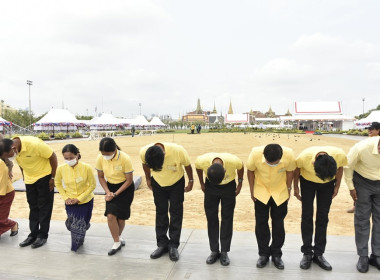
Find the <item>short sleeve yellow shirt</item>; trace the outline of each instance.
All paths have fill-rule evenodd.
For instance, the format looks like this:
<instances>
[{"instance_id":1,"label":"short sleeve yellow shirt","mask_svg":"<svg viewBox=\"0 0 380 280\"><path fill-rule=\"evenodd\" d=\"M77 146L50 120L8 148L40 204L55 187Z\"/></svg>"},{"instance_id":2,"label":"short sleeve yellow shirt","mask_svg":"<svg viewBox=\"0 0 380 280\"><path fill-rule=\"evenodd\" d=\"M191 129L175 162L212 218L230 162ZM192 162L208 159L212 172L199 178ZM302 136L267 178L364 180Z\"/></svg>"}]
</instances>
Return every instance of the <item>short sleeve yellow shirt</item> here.
<instances>
[{"instance_id":1,"label":"short sleeve yellow shirt","mask_svg":"<svg viewBox=\"0 0 380 280\"><path fill-rule=\"evenodd\" d=\"M183 146L172 143L162 143L165 148L165 155L162 170L158 172L151 170L151 175L160 186L163 187L171 186L181 179L184 175L184 171L183 166L190 166L190 160L189 156L187 152ZM145 146L140 149L140 158L145 165L145 154L149 147L155 145L154 143Z\"/></svg>"},{"instance_id":2,"label":"short sleeve yellow shirt","mask_svg":"<svg viewBox=\"0 0 380 280\"><path fill-rule=\"evenodd\" d=\"M207 153L197 157L195 164L196 169L201 169L207 177L207 172L208 168L212 165L212 161L216 158L220 158L223 162L223 166L225 170L225 176L221 183L218 185L224 185L234 180L236 176L236 170L240 170L243 166L243 164L241 160L236 156L232 154L226 153Z\"/></svg>"},{"instance_id":3,"label":"short sleeve yellow shirt","mask_svg":"<svg viewBox=\"0 0 380 280\"><path fill-rule=\"evenodd\" d=\"M296 160L297 168L300 168L300 175L307 180L317 183L326 183L335 179L335 175L331 180L324 181L317 176L314 169L314 163L316 155L321 152L325 152L334 158L337 164L337 168L347 165L347 157L345 153L342 149L336 147L328 146L315 146L306 149L299 154Z\"/></svg>"},{"instance_id":4,"label":"short sleeve yellow shirt","mask_svg":"<svg viewBox=\"0 0 380 280\"><path fill-rule=\"evenodd\" d=\"M9 177L8 168L4 162L0 159L0 196L3 196L10 192L14 190L13 186L12 185L11 180Z\"/></svg>"},{"instance_id":5,"label":"short sleeve yellow shirt","mask_svg":"<svg viewBox=\"0 0 380 280\"><path fill-rule=\"evenodd\" d=\"M104 174L108 182L114 184L123 183L126 179L125 174L133 172L132 162L129 156L125 152L117 150L117 154L114 158L110 160L106 160L101 154L97 156L96 164L95 168L99 171L103 171Z\"/></svg>"},{"instance_id":6,"label":"short sleeve yellow shirt","mask_svg":"<svg viewBox=\"0 0 380 280\"><path fill-rule=\"evenodd\" d=\"M30 136L21 136L17 138L19 138L21 142L21 149L16 158L16 160L20 167L23 169L24 181L27 184L33 184L38 180L50 174L52 170L49 159L52 156L53 152L52 148L40 139L36 137Z\"/></svg>"},{"instance_id":7,"label":"short sleeve yellow shirt","mask_svg":"<svg viewBox=\"0 0 380 280\"><path fill-rule=\"evenodd\" d=\"M280 205L288 199L289 195L286 183L286 172L294 171L296 167L295 157L292 149L282 146L283 151L283 155L278 165L274 166L269 166L266 162L265 158L263 154L265 146L258 147L254 147L250 154L246 165L248 170L254 171L255 175L254 190L254 197L265 204L267 204L271 196L277 205Z\"/></svg>"}]
</instances>

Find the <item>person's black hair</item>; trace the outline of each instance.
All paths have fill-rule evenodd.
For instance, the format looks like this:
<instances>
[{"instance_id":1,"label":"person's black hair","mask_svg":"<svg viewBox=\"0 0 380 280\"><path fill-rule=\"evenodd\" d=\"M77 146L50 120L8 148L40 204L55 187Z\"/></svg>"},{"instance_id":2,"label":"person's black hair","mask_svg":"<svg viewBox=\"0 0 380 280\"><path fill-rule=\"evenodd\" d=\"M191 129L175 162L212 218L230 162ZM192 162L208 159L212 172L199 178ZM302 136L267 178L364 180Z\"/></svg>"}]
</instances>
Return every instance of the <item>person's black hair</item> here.
<instances>
[{"instance_id":1,"label":"person's black hair","mask_svg":"<svg viewBox=\"0 0 380 280\"><path fill-rule=\"evenodd\" d=\"M64 146L62 150L62 154L66 152L69 152L75 154L73 155L78 155L78 159L82 158L81 157L79 149L74 145L72 144L68 144Z\"/></svg>"},{"instance_id":2,"label":"person's black hair","mask_svg":"<svg viewBox=\"0 0 380 280\"><path fill-rule=\"evenodd\" d=\"M113 139L109 137L104 137L106 138L101 139L99 146L99 151L104 152L114 152L116 149L121 150L114 140L115 139Z\"/></svg>"},{"instance_id":3,"label":"person's black hair","mask_svg":"<svg viewBox=\"0 0 380 280\"><path fill-rule=\"evenodd\" d=\"M162 169L163 164L164 160L164 152L161 148L161 147L155 145L148 148L145 154L145 161L149 168L153 169L155 171L161 171Z\"/></svg>"},{"instance_id":4,"label":"person's black hair","mask_svg":"<svg viewBox=\"0 0 380 280\"><path fill-rule=\"evenodd\" d=\"M283 154L283 152L282 147L278 144L268 144L264 149L264 156L267 162L270 163L275 162L281 159Z\"/></svg>"},{"instance_id":5,"label":"person's black hair","mask_svg":"<svg viewBox=\"0 0 380 280\"><path fill-rule=\"evenodd\" d=\"M5 138L1 140L3 148L3 154L4 152L9 153L11 151L13 143L13 140L12 140L8 138Z\"/></svg>"},{"instance_id":6,"label":"person's black hair","mask_svg":"<svg viewBox=\"0 0 380 280\"><path fill-rule=\"evenodd\" d=\"M335 159L327 154L322 154L324 155L319 155L315 160L314 165L314 169L316 173L317 177L324 181L328 179L331 179L336 175L337 171L337 165Z\"/></svg>"},{"instance_id":7,"label":"person's black hair","mask_svg":"<svg viewBox=\"0 0 380 280\"><path fill-rule=\"evenodd\" d=\"M214 163L208 168L207 173L207 177L212 184L217 185L221 183L224 178L225 174L225 171L222 165L217 163Z\"/></svg>"}]
</instances>

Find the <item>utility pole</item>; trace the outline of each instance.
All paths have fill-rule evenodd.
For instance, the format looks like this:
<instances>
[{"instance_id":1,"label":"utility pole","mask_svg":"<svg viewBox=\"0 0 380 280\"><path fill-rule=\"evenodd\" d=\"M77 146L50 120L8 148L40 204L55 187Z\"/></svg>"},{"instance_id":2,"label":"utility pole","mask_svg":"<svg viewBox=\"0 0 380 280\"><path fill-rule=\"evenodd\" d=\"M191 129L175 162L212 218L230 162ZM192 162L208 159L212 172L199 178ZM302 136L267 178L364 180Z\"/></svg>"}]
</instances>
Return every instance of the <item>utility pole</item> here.
<instances>
[{"instance_id":1,"label":"utility pole","mask_svg":"<svg viewBox=\"0 0 380 280\"><path fill-rule=\"evenodd\" d=\"M27 80L27 84L29 87L29 121L30 125L32 124L32 120L31 105L31 86L33 83L33 81L29 80Z\"/></svg>"}]
</instances>

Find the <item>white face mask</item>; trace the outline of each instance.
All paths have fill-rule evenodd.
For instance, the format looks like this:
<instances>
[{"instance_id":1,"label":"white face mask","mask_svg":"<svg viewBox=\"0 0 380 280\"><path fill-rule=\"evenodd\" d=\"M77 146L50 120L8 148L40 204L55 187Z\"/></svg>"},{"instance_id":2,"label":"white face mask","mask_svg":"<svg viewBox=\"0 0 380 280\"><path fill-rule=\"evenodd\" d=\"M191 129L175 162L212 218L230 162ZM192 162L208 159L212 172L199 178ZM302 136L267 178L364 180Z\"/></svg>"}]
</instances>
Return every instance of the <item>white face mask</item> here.
<instances>
[{"instance_id":1,"label":"white face mask","mask_svg":"<svg viewBox=\"0 0 380 280\"><path fill-rule=\"evenodd\" d=\"M269 167L274 167L278 165L280 162L279 162L275 164L271 164L265 161L267 165L271 166Z\"/></svg>"},{"instance_id":2,"label":"white face mask","mask_svg":"<svg viewBox=\"0 0 380 280\"><path fill-rule=\"evenodd\" d=\"M18 153L16 152L14 152L14 156L7 158L11 161L12 161L17 157Z\"/></svg>"},{"instance_id":3,"label":"white face mask","mask_svg":"<svg viewBox=\"0 0 380 280\"><path fill-rule=\"evenodd\" d=\"M72 167L73 166L77 163L77 159L75 158L71 160L65 160L65 163Z\"/></svg>"},{"instance_id":4,"label":"white face mask","mask_svg":"<svg viewBox=\"0 0 380 280\"><path fill-rule=\"evenodd\" d=\"M115 155L115 153L111 155L102 155L105 160L111 160Z\"/></svg>"}]
</instances>

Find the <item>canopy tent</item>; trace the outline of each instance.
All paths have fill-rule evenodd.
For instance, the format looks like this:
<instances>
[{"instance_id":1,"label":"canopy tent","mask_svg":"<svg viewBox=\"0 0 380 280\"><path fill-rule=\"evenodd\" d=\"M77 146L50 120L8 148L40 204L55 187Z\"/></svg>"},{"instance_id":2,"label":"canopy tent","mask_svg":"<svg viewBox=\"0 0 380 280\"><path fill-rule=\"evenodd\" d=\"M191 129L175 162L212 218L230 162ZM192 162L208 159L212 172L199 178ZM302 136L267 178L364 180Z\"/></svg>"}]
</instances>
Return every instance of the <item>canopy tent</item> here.
<instances>
[{"instance_id":1,"label":"canopy tent","mask_svg":"<svg viewBox=\"0 0 380 280\"><path fill-rule=\"evenodd\" d=\"M360 129L364 129L364 128L369 126L373 123L371 122L380 122L380 110L375 110L377 111L372 111L366 118L362 119L359 120L355 122L355 124L356 128Z\"/></svg>"},{"instance_id":2,"label":"canopy tent","mask_svg":"<svg viewBox=\"0 0 380 280\"><path fill-rule=\"evenodd\" d=\"M117 118L110 114L103 113L100 117L96 117L89 122L90 128L92 130L116 130L122 127L123 127L123 120Z\"/></svg>"},{"instance_id":3,"label":"canopy tent","mask_svg":"<svg viewBox=\"0 0 380 280\"><path fill-rule=\"evenodd\" d=\"M166 126L158 117L153 117L151 121L149 123L150 127L151 126L159 127Z\"/></svg>"},{"instance_id":4,"label":"canopy tent","mask_svg":"<svg viewBox=\"0 0 380 280\"><path fill-rule=\"evenodd\" d=\"M76 119L75 115L67 110L63 109L51 109L44 117L34 124L34 130L37 131L45 130L62 131L76 130L79 127L84 127L85 123L81 121Z\"/></svg>"},{"instance_id":5,"label":"canopy tent","mask_svg":"<svg viewBox=\"0 0 380 280\"><path fill-rule=\"evenodd\" d=\"M130 125L133 125L137 127L143 127L151 125L149 123L144 116L140 115L138 116L134 119L132 124Z\"/></svg>"},{"instance_id":6,"label":"canopy tent","mask_svg":"<svg viewBox=\"0 0 380 280\"><path fill-rule=\"evenodd\" d=\"M10 127L11 125L12 127L12 122L10 122L0 117L0 131L3 131L4 130L4 126Z\"/></svg>"}]
</instances>

